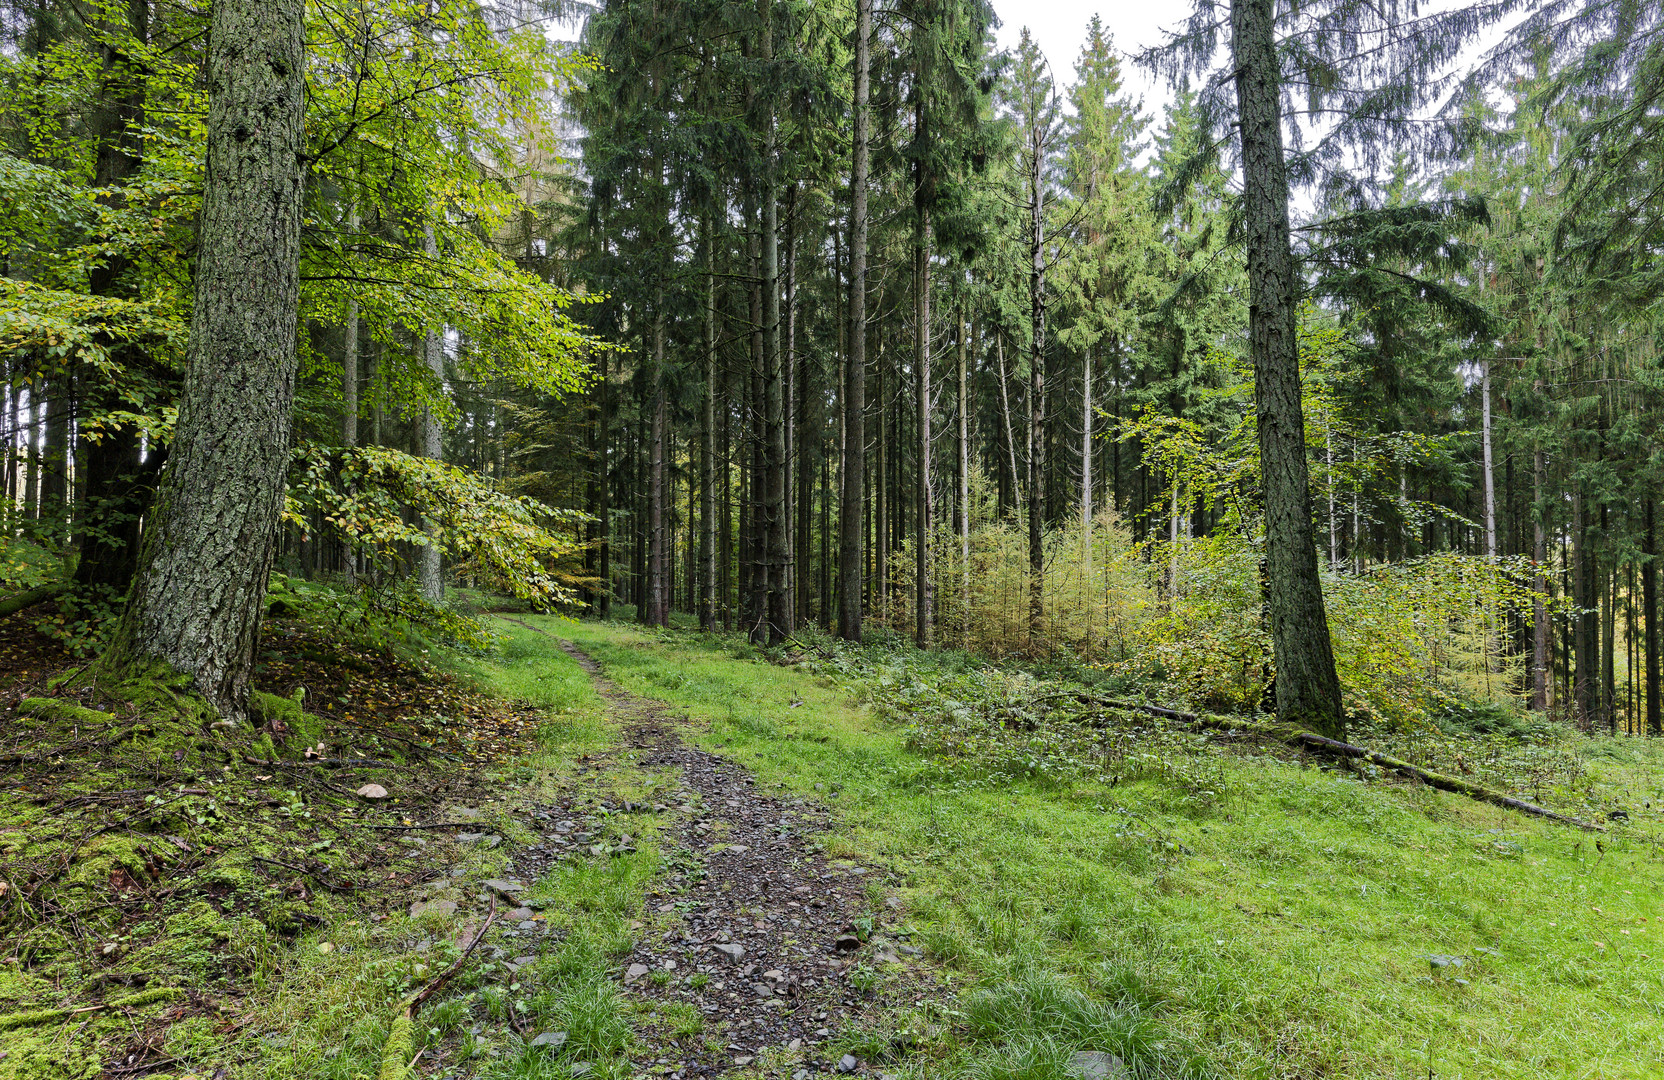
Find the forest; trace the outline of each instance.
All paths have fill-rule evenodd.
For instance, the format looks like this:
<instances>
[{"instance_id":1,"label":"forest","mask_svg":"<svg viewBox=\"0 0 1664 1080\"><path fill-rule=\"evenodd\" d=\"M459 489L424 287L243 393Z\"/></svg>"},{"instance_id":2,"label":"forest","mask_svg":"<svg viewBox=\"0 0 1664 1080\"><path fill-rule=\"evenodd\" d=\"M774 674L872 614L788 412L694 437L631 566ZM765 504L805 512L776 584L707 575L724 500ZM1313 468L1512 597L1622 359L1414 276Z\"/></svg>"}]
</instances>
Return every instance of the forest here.
<instances>
[{"instance_id":1,"label":"forest","mask_svg":"<svg viewBox=\"0 0 1664 1080\"><path fill-rule=\"evenodd\" d=\"M1653 1075L1644 1017L1661 999L1639 936L1656 910L1664 741L1658 518L1664 491L1664 11L1642 0L1185 1L1149 45L1082 5L1079 52L1049 57L1018 11L979 0L213 0L0 0L0 1033L21 1033L0 1078L158 1075L619 1077L728 1071L978 1077L1435 1076ZM1506 898L1543 964L1510 983L1493 905ZM1357 977L1335 996L1269 989L1308 977L1298 955ZM1395 928L1319 941L1317 922L1370 920L1376 887ZM1334 879L1347 895L1272 904L1266 891ZM1395 1007L1444 1033L1409 1039L1381 1017ZM1625 929L1545 922L1569 902ZM827 933L821 960L779 932ZM1356 1046L1336 1035L1370 1001Z\"/></svg>"},{"instance_id":2,"label":"forest","mask_svg":"<svg viewBox=\"0 0 1664 1080\"><path fill-rule=\"evenodd\" d=\"M275 562L288 575L342 582L370 617L445 622L444 581L491 584L546 605L667 625L674 611L775 644L812 625L857 642L871 628L994 656L1080 655L1191 706L1282 715L1337 735L1347 720L1418 723L1454 708L1530 709L1594 731L1660 734L1657 618L1656 272L1658 21L1640 5L1485 6L1389 17L1356 5L1284 13L1256 31L1219 5L1200 4L1163 47L1125 58L1095 15L1080 55L1051 64L1031 37L998 51L986 4L878 7L631 3L537 13L469 7L307 11L294 406L265 420L277 446L291 433ZM42 629L86 652L100 649L128 599L150 501L177 434L203 240L203 13L140 2L99 12L22 5L7 16L6 471L15 592L66 583ZM1130 63L1175 80L1171 101L1154 116L1125 84ZM1248 134L1250 60L1266 81L1258 144Z\"/></svg>"}]
</instances>

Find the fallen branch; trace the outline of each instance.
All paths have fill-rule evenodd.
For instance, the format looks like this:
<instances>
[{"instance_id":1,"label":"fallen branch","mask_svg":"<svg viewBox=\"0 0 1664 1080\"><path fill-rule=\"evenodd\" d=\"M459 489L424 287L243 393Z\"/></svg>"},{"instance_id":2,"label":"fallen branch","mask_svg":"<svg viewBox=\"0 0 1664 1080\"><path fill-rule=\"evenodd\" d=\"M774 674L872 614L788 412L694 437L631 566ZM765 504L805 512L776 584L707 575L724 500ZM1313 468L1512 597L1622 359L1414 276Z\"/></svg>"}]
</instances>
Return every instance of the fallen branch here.
<instances>
[{"instance_id":1,"label":"fallen branch","mask_svg":"<svg viewBox=\"0 0 1664 1080\"><path fill-rule=\"evenodd\" d=\"M0 619L66 593L70 588L70 582L59 582L44 585L0 599Z\"/></svg>"},{"instance_id":2,"label":"fallen branch","mask_svg":"<svg viewBox=\"0 0 1664 1080\"><path fill-rule=\"evenodd\" d=\"M1404 760L1360 746L1329 738L1291 725L1258 723L1237 718L1186 713L1158 706L1099 698L1097 703L1109 707L1142 712L1192 726L1213 730L1243 732L1274 739L1285 744L1335 757L1364 760L1381 767L1415 779L1436 789L1462 795L1479 801L1590 831L1605 832L1603 826L1565 815L1460 778L1422 768Z\"/></svg>"},{"instance_id":3,"label":"fallen branch","mask_svg":"<svg viewBox=\"0 0 1664 1080\"><path fill-rule=\"evenodd\" d=\"M49 1023L78 1015L110 1009L140 1007L181 996L185 991L177 988L152 988L127 997L93 1005L70 1008L49 1009L0 1015L0 1032Z\"/></svg>"},{"instance_id":4,"label":"fallen branch","mask_svg":"<svg viewBox=\"0 0 1664 1080\"><path fill-rule=\"evenodd\" d=\"M389 768L394 767L394 763L374 759L356 758L318 758L294 761L282 760L266 760L244 755L244 762L265 768L282 768L308 766L332 768L351 767L380 767Z\"/></svg>"},{"instance_id":5,"label":"fallen branch","mask_svg":"<svg viewBox=\"0 0 1664 1080\"><path fill-rule=\"evenodd\" d=\"M352 884L340 884L333 882L325 875L319 872L278 860L251 854L250 858L256 861L280 867L313 879L328 891L340 893L356 891Z\"/></svg>"},{"instance_id":6,"label":"fallen branch","mask_svg":"<svg viewBox=\"0 0 1664 1080\"><path fill-rule=\"evenodd\" d=\"M497 913L495 898L493 898L489 915L485 923L457 960L422 988L408 997L399 1015L395 1017L384 1045L380 1069L376 1080L405 1080L415 1062L412 1056L413 1032L413 1018L420 1006L462 967L490 930Z\"/></svg>"}]
</instances>

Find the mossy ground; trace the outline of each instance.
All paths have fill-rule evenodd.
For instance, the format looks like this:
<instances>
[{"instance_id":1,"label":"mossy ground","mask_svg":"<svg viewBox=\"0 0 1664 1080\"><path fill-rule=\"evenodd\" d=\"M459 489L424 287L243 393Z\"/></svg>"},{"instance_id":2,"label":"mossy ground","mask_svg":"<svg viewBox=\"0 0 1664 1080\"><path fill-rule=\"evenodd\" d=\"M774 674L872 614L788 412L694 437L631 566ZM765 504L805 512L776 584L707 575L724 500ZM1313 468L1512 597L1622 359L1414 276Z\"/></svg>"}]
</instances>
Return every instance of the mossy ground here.
<instances>
[{"instance_id":1,"label":"mossy ground","mask_svg":"<svg viewBox=\"0 0 1664 1080\"><path fill-rule=\"evenodd\" d=\"M343 647L322 628L279 621L265 635L257 727L231 728L170 704L173 687L122 686L107 693L78 674L81 662L31 642L19 616L0 627L0 656L22 657L0 699L0 942L0 1015L71 1007L72 1022L34 1023L6 1032L0 1080L88 1075L119 1066L147 1075L320 1076L302 1060L310 1046L343 1077L365 1071L359 1058L339 1051L383 1029L400 994L440 967L409 963L406 909L444 866L478 865L488 875L501 860L437 834L401 828L457 805L479 810L481 827L512 830L511 809L563 753L606 738L597 720L578 718L569 731L544 730L544 696L492 694L413 655L379 655ZM98 1008L137 991L172 987L184 992L169 999ZM372 803L353 794L368 781L384 786L391 797ZM51 698L54 708L16 709L29 696Z\"/></svg>"}]
</instances>

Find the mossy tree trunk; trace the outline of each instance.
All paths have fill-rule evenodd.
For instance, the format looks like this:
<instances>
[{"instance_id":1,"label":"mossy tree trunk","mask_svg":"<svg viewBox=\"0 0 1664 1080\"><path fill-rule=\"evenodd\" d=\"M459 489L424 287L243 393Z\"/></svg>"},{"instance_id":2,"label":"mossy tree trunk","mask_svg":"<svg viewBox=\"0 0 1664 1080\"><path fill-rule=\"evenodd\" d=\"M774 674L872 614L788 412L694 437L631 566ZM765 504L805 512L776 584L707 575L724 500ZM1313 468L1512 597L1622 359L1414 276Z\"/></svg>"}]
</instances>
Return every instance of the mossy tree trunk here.
<instances>
[{"instance_id":1,"label":"mossy tree trunk","mask_svg":"<svg viewBox=\"0 0 1664 1080\"><path fill-rule=\"evenodd\" d=\"M288 459L297 356L298 266L303 176L303 4L298 0L219 0L213 11L208 52L207 161L186 381L171 459L153 511L128 609L106 658L106 670L119 677L163 664L191 677L196 691L226 717L243 716L273 554Z\"/></svg>"},{"instance_id":2,"label":"mossy tree trunk","mask_svg":"<svg viewBox=\"0 0 1664 1080\"><path fill-rule=\"evenodd\" d=\"M1341 696L1318 572L1305 446L1296 332L1297 276L1291 247L1286 166L1283 154L1279 63L1274 40L1274 0L1231 0L1232 46L1238 100L1244 183L1244 218L1250 298L1250 344L1255 376L1258 439L1262 458L1266 528L1267 603L1276 674L1278 718L1338 739L1344 735Z\"/></svg>"}]
</instances>

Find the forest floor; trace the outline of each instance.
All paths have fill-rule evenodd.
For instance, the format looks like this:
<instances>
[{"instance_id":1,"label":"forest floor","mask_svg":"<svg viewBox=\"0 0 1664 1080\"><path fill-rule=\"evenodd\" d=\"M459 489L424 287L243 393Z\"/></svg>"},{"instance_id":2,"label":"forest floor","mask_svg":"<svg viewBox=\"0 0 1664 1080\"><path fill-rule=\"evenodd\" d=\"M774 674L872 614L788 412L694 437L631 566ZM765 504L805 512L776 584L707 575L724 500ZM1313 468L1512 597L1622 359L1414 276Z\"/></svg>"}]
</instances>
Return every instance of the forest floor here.
<instances>
[{"instance_id":1,"label":"forest floor","mask_svg":"<svg viewBox=\"0 0 1664 1080\"><path fill-rule=\"evenodd\" d=\"M1524 757L1491 741L1440 749L1609 827L1596 836L1247 741L1168 731L1123 718L1064 723L1033 707L1057 687L960 656L813 647L766 656L735 638L528 616L496 617L497 651L391 660L280 619L266 635L262 687L304 701L267 749L255 732L167 730L128 714L102 732L17 711L73 662L9 620L0 624L0 757L0 1078L535 1078L896 1076L1109 1080L1113 1077L1650 1077L1663 1076L1664 946L1663 754L1640 740L1557 743ZM424 988L411 1043L388 1046L393 1018ZM967 693L1006 694L998 716ZM387 799L355 795L364 782L383 785Z\"/></svg>"}]
</instances>

